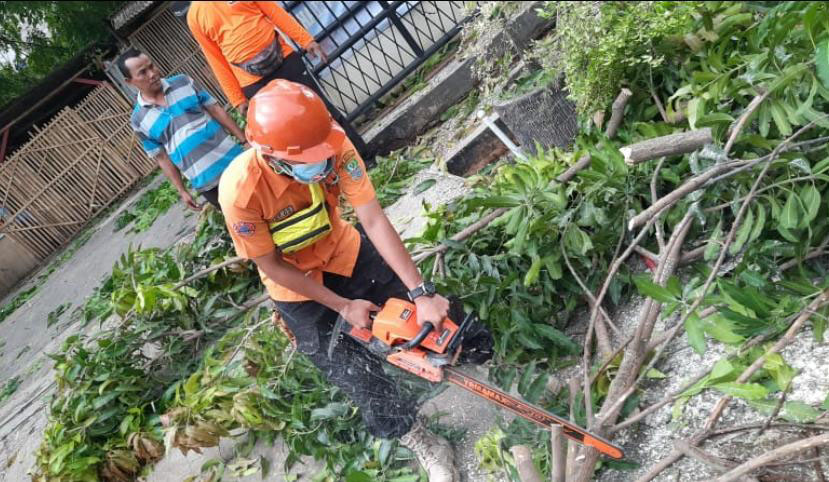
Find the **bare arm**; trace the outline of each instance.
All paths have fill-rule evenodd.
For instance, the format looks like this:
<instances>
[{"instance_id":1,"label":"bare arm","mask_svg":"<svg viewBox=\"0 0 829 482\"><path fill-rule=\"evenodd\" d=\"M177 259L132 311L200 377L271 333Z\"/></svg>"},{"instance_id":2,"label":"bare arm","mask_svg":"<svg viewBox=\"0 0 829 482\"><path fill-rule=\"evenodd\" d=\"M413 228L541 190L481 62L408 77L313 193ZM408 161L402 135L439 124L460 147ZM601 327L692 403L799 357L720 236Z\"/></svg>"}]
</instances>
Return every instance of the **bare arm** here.
<instances>
[{"instance_id":1,"label":"bare arm","mask_svg":"<svg viewBox=\"0 0 829 482\"><path fill-rule=\"evenodd\" d=\"M309 278L302 272L295 267L283 261L278 251L274 251L266 255L253 258L253 260L266 276L280 285L289 287L292 291L309 298L337 312L353 325L368 328L371 323L368 312L380 310L377 306L365 300L350 300L338 295L323 285Z\"/></svg>"},{"instance_id":2,"label":"bare arm","mask_svg":"<svg viewBox=\"0 0 829 482\"><path fill-rule=\"evenodd\" d=\"M218 103L210 105L204 107L210 115L224 128L238 139L242 144L246 144L247 142L245 138L244 132L239 126L221 106Z\"/></svg>"},{"instance_id":3,"label":"bare arm","mask_svg":"<svg viewBox=\"0 0 829 482\"><path fill-rule=\"evenodd\" d=\"M197 211L201 211L201 205L196 202L193 197L184 184L180 172L171 161L167 153L162 150L155 158L164 174L170 181L177 190L183 202L191 209Z\"/></svg>"},{"instance_id":4,"label":"bare arm","mask_svg":"<svg viewBox=\"0 0 829 482\"><path fill-rule=\"evenodd\" d=\"M408 290L412 290L423 282L421 275L397 232L388 219L378 201L374 200L364 205L355 207L355 212L366 233L375 246L382 257L401 280ZM441 296L437 295L431 298L422 296L416 299L418 323L422 324L427 321L432 322L439 331L443 318L447 316L449 305L448 301Z\"/></svg>"}]
</instances>

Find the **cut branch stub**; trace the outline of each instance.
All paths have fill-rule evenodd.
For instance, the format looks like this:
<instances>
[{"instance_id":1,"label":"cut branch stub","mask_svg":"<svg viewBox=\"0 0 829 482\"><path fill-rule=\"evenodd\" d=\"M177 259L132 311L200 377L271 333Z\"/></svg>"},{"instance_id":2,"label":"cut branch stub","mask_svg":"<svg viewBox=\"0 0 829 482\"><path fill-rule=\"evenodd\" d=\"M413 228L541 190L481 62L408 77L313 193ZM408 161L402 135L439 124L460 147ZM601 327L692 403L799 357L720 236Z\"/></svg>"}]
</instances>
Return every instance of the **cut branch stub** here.
<instances>
[{"instance_id":1,"label":"cut branch stub","mask_svg":"<svg viewBox=\"0 0 829 482\"><path fill-rule=\"evenodd\" d=\"M696 130L655 138L633 144L620 148L626 163L632 165L661 157L677 155L689 153L699 149L713 142L712 132L710 127Z\"/></svg>"}]
</instances>

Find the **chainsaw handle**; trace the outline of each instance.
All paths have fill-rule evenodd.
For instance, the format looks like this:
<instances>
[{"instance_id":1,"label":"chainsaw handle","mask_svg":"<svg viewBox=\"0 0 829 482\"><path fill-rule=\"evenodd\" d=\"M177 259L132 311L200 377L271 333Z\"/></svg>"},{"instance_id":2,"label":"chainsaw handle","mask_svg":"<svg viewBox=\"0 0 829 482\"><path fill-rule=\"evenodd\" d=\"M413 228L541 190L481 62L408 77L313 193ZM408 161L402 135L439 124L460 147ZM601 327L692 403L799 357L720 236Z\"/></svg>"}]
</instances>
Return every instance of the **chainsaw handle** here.
<instances>
[{"instance_id":1,"label":"chainsaw handle","mask_svg":"<svg viewBox=\"0 0 829 482\"><path fill-rule=\"evenodd\" d=\"M434 330L434 325L430 322L424 322L420 330L416 336L409 341L399 346L400 350L409 350L418 346L428 336L430 332Z\"/></svg>"}]
</instances>

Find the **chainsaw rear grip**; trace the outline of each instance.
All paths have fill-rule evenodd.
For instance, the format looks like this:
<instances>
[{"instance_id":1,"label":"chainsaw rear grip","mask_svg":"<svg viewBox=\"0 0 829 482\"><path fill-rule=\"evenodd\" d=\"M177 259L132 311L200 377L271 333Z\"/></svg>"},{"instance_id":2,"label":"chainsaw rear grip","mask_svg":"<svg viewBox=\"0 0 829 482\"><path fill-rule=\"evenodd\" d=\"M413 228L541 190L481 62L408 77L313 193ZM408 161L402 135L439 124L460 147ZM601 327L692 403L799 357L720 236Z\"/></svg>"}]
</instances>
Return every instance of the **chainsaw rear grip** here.
<instances>
[{"instance_id":1,"label":"chainsaw rear grip","mask_svg":"<svg viewBox=\"0 0 829 482\"><path fill-rule=\"evenodd\" d=\"M410 350L420 345L421 343L435 327L431 322L424 322L419 332L414 338L407 342L399 346L399 350Z\"/></svg>"}]
</instances>

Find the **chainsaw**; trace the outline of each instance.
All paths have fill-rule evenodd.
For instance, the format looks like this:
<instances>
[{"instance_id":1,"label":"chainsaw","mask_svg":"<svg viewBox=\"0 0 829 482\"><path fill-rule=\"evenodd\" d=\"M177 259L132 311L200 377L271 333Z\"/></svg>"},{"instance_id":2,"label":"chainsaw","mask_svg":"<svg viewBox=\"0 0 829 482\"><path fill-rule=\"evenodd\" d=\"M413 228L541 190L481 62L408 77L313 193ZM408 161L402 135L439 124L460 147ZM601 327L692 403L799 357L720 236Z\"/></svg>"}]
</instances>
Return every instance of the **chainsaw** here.
<instances>
[{"instance_id":1,"label":"chainsaw","mask_svg":"<svg viewBox=\"0 0 829 482\"><path fill-rule=\"evenodd\" d=\"M562 425L564 435L570 439L593 448L615 459L624 458L621 448L611 442L541 408L517 398L463 373L453 366L460 354L465 332L475 319L474 314L467 315L460 326L448 318L443 319L439 333L431 322L418 326L414 304L403 300L390 298L379 312L372 314L373 323L371 329L355 327L338 316L328 347L328 356L331 357L339 339L340 333L347 334L368 348L371 352L398 367L415 375L435 383L447 381L460 387L546 429L553 425Z\"/></svg>"}]
</instances>

